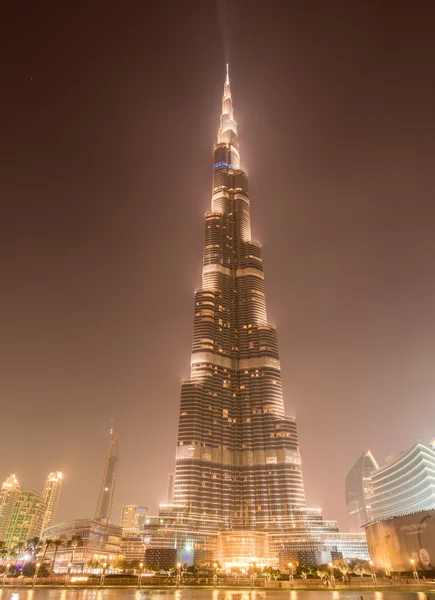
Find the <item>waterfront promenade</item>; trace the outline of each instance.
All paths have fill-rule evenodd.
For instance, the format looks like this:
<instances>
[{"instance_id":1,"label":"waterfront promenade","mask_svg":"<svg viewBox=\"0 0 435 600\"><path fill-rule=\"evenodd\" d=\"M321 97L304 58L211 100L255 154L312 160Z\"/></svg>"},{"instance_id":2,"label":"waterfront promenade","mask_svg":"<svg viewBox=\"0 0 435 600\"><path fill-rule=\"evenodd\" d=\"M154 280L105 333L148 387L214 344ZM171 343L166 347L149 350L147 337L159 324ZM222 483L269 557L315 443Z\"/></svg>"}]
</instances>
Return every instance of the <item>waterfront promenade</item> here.
<instances>
[{"instance_id":1,"label":"waterfront promenade","mask_svg":"<svg viewBox=\"0 0 435 600\"><path fill-rule=\"evenodd\" d=\"M383 592L423 592L429 595L433 593L435 599L435 581L422 579L418 580L401 578L391 579L387 578L374 581L370 578L354 578L348 582L337 582L331 588L319 579L300 579L276 581L263 578L220 578L216 580L212 578L200 578L190 577L179 581L175 578L165 577L111 576L93 576L79 575L68 577L63 575L46 578L0 578L0 589L75 589L132 589L176 591L200 590L217 591L232 591L255 590L269 592L290 591L301 592L305 591L320 592L324 591L345 593L356 592L366 593Z\"/></svg>"}]
</instances>

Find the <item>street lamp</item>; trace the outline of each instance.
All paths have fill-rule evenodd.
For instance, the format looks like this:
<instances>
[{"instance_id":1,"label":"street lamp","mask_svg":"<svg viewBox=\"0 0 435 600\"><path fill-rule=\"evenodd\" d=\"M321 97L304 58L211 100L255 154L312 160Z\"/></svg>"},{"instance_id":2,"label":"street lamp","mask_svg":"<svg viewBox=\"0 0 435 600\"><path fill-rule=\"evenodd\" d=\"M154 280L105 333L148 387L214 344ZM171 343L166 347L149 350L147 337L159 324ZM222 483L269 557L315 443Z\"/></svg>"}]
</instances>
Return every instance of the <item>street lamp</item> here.
<instances>
[{"instance_id":1,"label":"street lamp","mask_svg":"<svg viewBox=\"0 0 435 600\"><path fill-rule=\"evenodd\" d=\"M67 573L65 579L65 587L69 586L68 585L70 575L72 566L72 563L70 563L68 564Z\"/></svg>"},{"instance_id":2,"label":"street lamp","mask_svg":"<svg viewBox=\"0 0 435 600\"><path fill-rule=\"evenodd\" d=\"M37 563L36 565L35 572L33 578L33 580L32 585L35 586L35 581L38 575L39 570L41 565L39 564L41 563Z\"/></svg>"},{"instance_id":3,"label":"street lamp","mask_svg":"<svg viewBox=\"0 0 435 600\"><path fill-rule=\"evenodd\" d=\"M251 589L254 589L254 583L255 579L254 572L254 567L255 567L254 563L250 563L251 573Z\"/></svg>"},{"instance_id":4,"label":"street lamp","mask_svg":"<svg viewBox=\"0 0 435 600\"><path fill-rule=\"evenodd\" d=\"M418 578L418 573L416 568L416 564L414 559L411 559L410 561L413 567L413 575L415 580L418 581L419 577Z\"/></svg>"},{"instance_id":5,"label":"street lamp","mask_svg":"<svg viewBox=\"0 0 435 600\"><path fill-rule=\"evenodd\" d=\"M289 575L289 582L290 580L293 584L293 563L291 562L288 563Z\"/></svg>"},{"instance_id":6,"label":"street lamp","mask_svg":"<svg viewBox=\"0 0 435 600\"><path fill-rule=\"evenodd\" d=\"M371 560L369 560L370 569L372 578L374 583L376 583L376 574L373 569L374 565L374 562Z\"/></svg>"},{"instance_id":7,"label":"street lamp","mask_svg":"<svg viewBox=\"0 0 435 600\"><path fill-rule=\"evenodd\" d=\"M214 587L218 586L217 585L217 567L218 567L217 563L214 563L214 574L213 578L214 582Z\"/></svg>"},{"instance_id":8,"label":"street lamp","mask_svg":"<svg viewBox=\"0 0 435 600\"><path fill-rule=\"evenodd\" d=\"M4 587L6 578L7 578L11 564L10 566L10 563L7 563L6 566L5 571L3 576L2 587Z\"/></svg>"},{"instance_id":9,"label":"street lamp","mask_svg":"<svg viewBox=\"0 0 435 600\"><path fill-rule=\"evenodd\" d=\"M333 571L333 563L331 562L328 563L330 570L330 574L331 586L332 588L335 584L335 581Z\"/></svg>"},{"instance_id":10,"label":"street lamp","mask_svg":"<svg viewBox=\"0 0 435 600\"><path fill-rule=\"evenodd\" d=\"M179 561L177 564L177 570L176 583L176 587L178 588L180 584L181 576L181 564Z\"/></svg>"},{"instance_id":11,"label":"street lamp","mask_svg":"<svg viewBox=\"0 0 435 600\"><path fill-rule=\"evenodd\" d=\"M106 562L104 562L100 581L100 587L103 587L105 580L106 571L107 567L108 566Z\"/></svg>"}]
</instances>

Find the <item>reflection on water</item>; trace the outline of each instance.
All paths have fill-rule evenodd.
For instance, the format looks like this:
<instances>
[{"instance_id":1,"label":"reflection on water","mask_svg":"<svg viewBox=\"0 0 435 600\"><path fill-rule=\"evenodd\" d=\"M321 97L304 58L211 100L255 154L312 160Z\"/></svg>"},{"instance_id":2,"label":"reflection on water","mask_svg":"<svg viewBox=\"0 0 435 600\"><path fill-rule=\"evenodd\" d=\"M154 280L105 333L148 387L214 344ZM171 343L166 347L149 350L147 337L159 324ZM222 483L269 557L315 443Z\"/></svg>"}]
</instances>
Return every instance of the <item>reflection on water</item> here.
<instances>
[{"instance_id":1,"label":"reflection on water","mask_svg":"<svg viewBox=\"0 0 435 600\"><path fill-rule=\"evenodd\" d=\"M423 592L408 593L394 592L367 591L360 592L327 590L315 591L275 590L249 590L189 589L164 589L160 590L140 588L142 589L26 589L20 590L0 589L0 600L155 600L429 600L435 600L435 594Z\"/></svg>"}]
</instances>

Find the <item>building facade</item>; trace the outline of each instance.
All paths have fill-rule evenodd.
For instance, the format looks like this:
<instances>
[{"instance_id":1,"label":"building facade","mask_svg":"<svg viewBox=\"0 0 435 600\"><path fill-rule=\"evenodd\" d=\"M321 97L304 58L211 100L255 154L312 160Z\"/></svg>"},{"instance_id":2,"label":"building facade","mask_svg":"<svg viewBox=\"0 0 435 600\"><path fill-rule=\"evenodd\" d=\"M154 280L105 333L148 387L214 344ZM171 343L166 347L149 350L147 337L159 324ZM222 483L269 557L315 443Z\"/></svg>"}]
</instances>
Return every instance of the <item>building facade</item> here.
<instances>
[{"instance_id":1,"label":"building facade","mask_svg":"<svg viewBox=\"0 0 435 600\"><path fill-rule=\"evenodd\" d=\"M54 522L59 502L60 494L62 486L63 476L61 472L57 471L49 474L45 482L42 494L42 498L46 506L46 509L42 526L42 532Z\"/></svg>"},{"instance_id":2,"label":"building facade","mask_svg":"<svg viewBox=\"0 0 435 600\"><path fill-rule=\"evenodd\" d=\"M412 571L415 565L417 571L423 570L435 571L435 510L425 510L411 514L385 519L368 524L366 528L367 539L371 558L378 569L382 569L387 573L393 572Z\"/></svg>"},{"instance_id":3,"label":"building facade","mask_svg":"<svg viewBox=\"0 0 435 600\"><path fill-rule=\"evenodd\" d=\"M373 486L371 476L373 472L379 468L377 463L370 451L366 451L360 457L350 471L346 479L345 491L345 495L347 511L350 517L351 528L353 532L361 532L361 528L371 520L371 504L373 493Z\"/></svg>"},{"instance_id":4,"label":"building facade","mask_svg":"<svg viewBox=\"0 0 435 600\"><path fill-rule=\"evenodd\" d=\"M5 541L6 536L10 521L12 517L14 507L20 496L20 485L14 473L12 474L3 482L0 492L0 541Z\"/></svg>"},{"instance_id":5,"label":"building facade","mask_svg":"<svg viewBox=\"0 0 435 600\"><path fill-rule=\"evenodd\" d=\"M46 505L40 494L31 490L22 490L14 505L5 538L5 545L11 549L21 543L25 543L32 538L41 536L43 523L46 510Z\"/></svg>"},{"instance_id":6,"label":"building facade","mask_svg":"<svg viewBox=\"0 0 435 600\"><path fill-rule=\"evenodd\" d=\"M146 519L149 515L149 507L133 505L123 505L121 512L121 526L123 530L132 530L139 531L144 529Z\"/></svg>"},{"instance_id":7,"label":"building facade","mask_svg":"<svg viewBox=\"0 0 435 600\"><path fill-rule=\"evenodd\" d=\"M111 521L113 508L113 503L119 460L119 455L118 434L114 434L111 429L111 438L109 446L108 454L103 475L99 496L95 513L95 518L105 523L110 523Z\"/></svg>"},{"instance_id":8,"label":"building facade","mask_svg":"<svg viewBox=\"0 0 435 600\"><path fill-rule=\"evenodd\" d=\"M296 423L295 419L284 414L284 409L276 329L267 320L261 245L251 237L250 204L247 173L241 168L237 127L234 117L229 77L225 81L219 132L213 151L213 177L211 211L205 215L205 245L203 259L202 287L195 293L194 328L190 379L182 384L176 463L174 502L184 507L184 513L224 530L279 530L294 523L294 510L306 507Z\"/></svg>"},{"instance_id":9,"label":"building facade","mask_svg":"<svg viewBox=\"0 0 435 600\"><path fill-rule=\"evenodd\" d=\"M173 503L174 501L175 481L175 473L172 472L168 474L168 483L167 498L167 502L169 503Z\"/></svg>"},{"instance_id":10,"label":"building facade","mask_svg":"<svg viewBox=\"0 0 435 600\"><path fill-rule=\"evenodd\" d=\"M435 450L431 445L423 442L417 441L413 447L371 474L372 489L371 508L371 517L373 521L377 521L418 511L435 509Z\"/></svg>"},{"instance_id":11,"label":"building facade","mask_svg":"<svg viewBox=\"0 0 435 600\"><path fill-rule=\"evenodd\" d=\"M77 572L86 571L88 562L94 559L102 559L108 564L112 563L122 556L121 551L121 527L116 525L108 524L98 520L88 518L59 523L49 527L44 531L43 542L47 539L59 539L64 542L57 550L55 572L66 572L69 563L73 564L72 571ZM83 540L77 548L69 547L68 542L74 536L78 536ZM50 546L47 551L46 559L52 561L56 550L55 546Z\"/></svg>"}]
</instances>

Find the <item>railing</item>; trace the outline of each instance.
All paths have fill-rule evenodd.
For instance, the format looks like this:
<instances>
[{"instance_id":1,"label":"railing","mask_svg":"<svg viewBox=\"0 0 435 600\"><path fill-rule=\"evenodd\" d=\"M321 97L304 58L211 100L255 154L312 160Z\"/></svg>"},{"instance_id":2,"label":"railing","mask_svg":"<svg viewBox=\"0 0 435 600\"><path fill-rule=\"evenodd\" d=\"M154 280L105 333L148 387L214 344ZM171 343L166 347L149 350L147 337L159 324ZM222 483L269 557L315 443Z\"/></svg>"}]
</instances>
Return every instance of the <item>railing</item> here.
<instances>
[{"instance_id":1,"label":"railing","mask_svg":"<svg viewBox=\"0 0 435 600\"><path fill-rule=\"evenodd\" d=\"M104 579L100 576L88 576L84 574L72 574L69 578L65 575L53 576L45 578L34 578L0 577L0 587L52 587L75 588L122 587L135 588L133 587L150 588L202 587L231 589L238 588L251 588L309 590L328 589L328 582L316 579L271 580L261 577L205 577L196 577L182 576L177 582L177 577L158 576L146 577L142 576L139 583L139 575L121 576L106 575ZM435 588L435 581L431 580L400 579L386 579L378 578L376 583L372 578L354 578L349 582L335 582L331 589L340 590L372 590L387 589L394 591L422 590ZM83 577L83 580L74 581L74 577Z\"/></svg>"}]
</instances>

